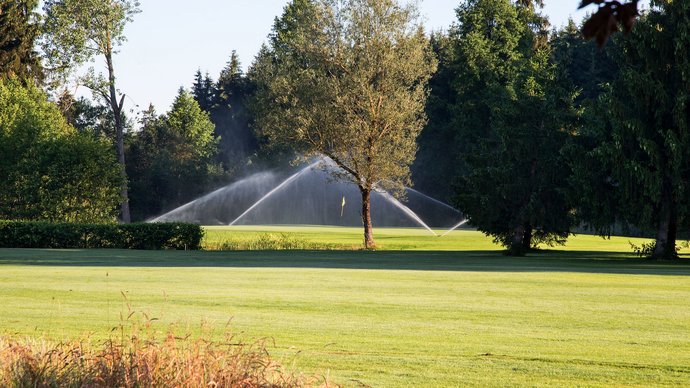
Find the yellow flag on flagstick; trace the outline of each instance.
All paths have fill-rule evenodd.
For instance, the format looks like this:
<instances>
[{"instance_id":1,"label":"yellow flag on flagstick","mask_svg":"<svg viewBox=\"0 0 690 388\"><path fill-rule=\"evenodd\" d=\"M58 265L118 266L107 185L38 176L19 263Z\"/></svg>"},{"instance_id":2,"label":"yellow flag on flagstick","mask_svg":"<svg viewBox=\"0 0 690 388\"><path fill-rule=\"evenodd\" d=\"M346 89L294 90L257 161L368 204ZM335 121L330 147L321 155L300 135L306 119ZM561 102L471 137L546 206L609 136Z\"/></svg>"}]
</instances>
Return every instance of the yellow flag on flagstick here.
<instances>
[{"instance_id":1,"label":"yellow flag on flagstick","mask_svg":"<svg viewBox=\"0 0 690 388\"><path fill-rule=\"evenodd\" d=\"M342 197L341 212L341 216L340 214L341 218L342 218L344 210L344 208L346 203L345 196Z\"/></svg>"}]
</instances>

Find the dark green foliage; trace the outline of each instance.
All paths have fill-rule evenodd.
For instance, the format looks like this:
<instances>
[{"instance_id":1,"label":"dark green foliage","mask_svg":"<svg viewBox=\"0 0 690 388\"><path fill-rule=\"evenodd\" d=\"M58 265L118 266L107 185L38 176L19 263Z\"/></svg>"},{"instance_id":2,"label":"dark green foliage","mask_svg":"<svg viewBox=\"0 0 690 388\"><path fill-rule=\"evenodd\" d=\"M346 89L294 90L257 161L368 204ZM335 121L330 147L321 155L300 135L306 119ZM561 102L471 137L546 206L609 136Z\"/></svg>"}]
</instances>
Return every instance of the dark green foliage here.
<instances>
[{"instance_id":1,"label":"dark green foliage","mask_svg":"<svg viewBox=\"0 0 690 388\"><path fill-rule=\"evenodd\" d=\"M121 181L114 151L111 144L90 134L79 133L67 124L56 107L47 101L45 94L33 86L24 87L15 82L0 82L0 134L0 176L2 180L0 187L0 219L42 220L78 222L110 222L114 220L119 196L118 191Z\"/></svg>"},{"instance_id":2,"label":"dark green foliage","mask_svg":"<svg viewBox=\"0 0 690 388\"><path fill-rule=\"evenodd\" d=\"M161 249L196 250L201 249L201 241L203 237L203 229L198 225L182 223L145 223L123 224L92 224L70 223L31 222L23 221L0 221L0 248L40 248L63 249L90 249L99 248L156 250Z\"/></svg>"},{"instance_id":3,"label":"dark green foliage","mask_svg":"<svg viewBox=\"0 0 690 388\"><path fill-rule=\"evenodd\" d=\"M142 220L169 210L191 200L218 185L223 175L222 170L214 160L217 150L218 139L214 134L214 127L207 113L202 111L192 96L182 90L177 97L170 112L159 118L151 106L144 114L142 120L142 129L131 137L127 148L128 172L130 179L132 213L134 218Z\"/></svg>"},{"instance_id":4,"label":"dark green foliage","mask_svg":"<svg viewBox=\"0 0 690 388\"><path fill-rule=\"evenodd\" d=\"M457 126L454 120L454 107L457 102L457 95L454 85L455 73L451 65L454 59L453 41L447 34L436 33L431 36L431 46L439 62L437 71L432 77L429 82L430 93L427 101L426 110L428 122L418 138L418 151L411 169L414 187L428 195L446 201L450 201L454 191L448 181L459 174L459 162L462 140L457 137Z\"/></svg>"},{"instance_id":5,"label":"dark green foliage","mask_svg":"<svg viewBox=\"0 0 690 388\"><path fill-rule=\"evenodd\" d=\"M214 123L216 136L220 138L216 159L230 175L235 175L245 172L250 163L257 162L255 157L259 144L257 138L250 126L251 121L251 115L247 107L248 100L254 91L250 80L242 71L240 61L234 50L225 68L221 71L218 81L214 83L207 73L203 77L201 71L197 71L192 89L192 95L202 109L210 114L210 119Z\"/></svg>"},{"instance_id":6,"label":"dark green foliage","mask_svg":"<svg viewBox=\"0 0 690 388\"><path fill-rule=\"evenodd\" d=\"M455 93L451 119L456 127L457 151L460 155L455 203L470 219L470 223L510 249L511 254L520 255L537 243L563 243L569 234L573 222L566 194L569 169L560 151L568 139L576 113L573 107L574 92L560 82L558 68L551 58L551 51L544 33L547 22L533 8L513 4L507 0L470 0L458 7L458 26L451 31L453 58L447 65L453 74L452 83Z\"/></svg>"},{"instance_id":7,"label":"dark green foliage","mask_svg":"<svg viewBox=\"0 0 690 388\"><path fill-rule=\"evenodd\" d=\"M204 78L200 70L197 70L192 88L192 93L194 98L197 102L203 111L210 112L214 105L214 100L216 92L215 87L208 73L207 72Z\"/></svg>"},{"instance_id":8,"label":"dark green foliage","mask_svg":"<svg viewBox=\"0 0 690 388\"><path fill-rule=\"evenodd\" d=\"M218 160L230 171L240 171L244 169L249 159L257 151L258 143L256 136L250 127L251 118L247 107L248 101L253 89L250 80L242 71L237 54L233 50L230 60L227 65L222 71L216 85L216 91L213 109L211 111L211 119L216 126L216 133L220 138Z\"/></svg>"},{"instance_id":9,"label":"dark green foliage","mask_svg":"<svg viewBox=\"0 0 690 388\"><path fill-rule=\"evenodd\" d=\"M109 138L114 138L115 134L115 130L113 126L113 119L112 112L105 106L95 104L91 101L83 97L75 99L73 95L65 91L59 97L57 103L58 107L69 124L73 126L79 132L91 134L95 136L103 136ZM132 130L130 121L123 115L123 122L128 130Z\"/></svg>"},{"instance_id":10,"label":"dark green foliage","mask_svg":"<svg viewBox=\"0 0 690 388\"><path fill-rule=\"evenodd\" d=\"M581 104L599 97L605 89L605 85L613 81L618 76L618 67L611 54L618 49L615 41L609 43L604 50L598 49L594 43L584 40L578 28L572 20L562 29L557 31L551 39L554 60L559 64L559 76L579 91L576 101Z\"/></svg>"},{"instance_id":11,"label":"dark green foliage","mask_svg":"<svg viewBox=\"0 0 690 388\"><path fill-rule=\"evenodd\" d=\"M39 34L39 27L35 10L38 4L38 0L0 0L0 79L15 77L22 80L40 81L42 77L42 70L38 53L34 50L34 44Z\"/></svg>"},{"instance_id":12,"label":"dark green foliage","mask_svg":"<svg viewBox=\"0 0 690 388\"><path fill-rule=\"evenodd\" d=\"M631 39L618 39L619 49L614 51L616 61L620 67L620 74L605 94L598 99L588 129L580 134L581 142L593 145L584 155L589 167L580 171L579 180L589 191L586 205L596 209L605 209L610 202L609 212L584 214L593 218L600 227L613 216L644 229L657 231L653 257L660 259L674 258L678 229L688 226L690 167L690 56L687 48L690 47L690 2L662 0L654 2L655 7L641 19L633 30ZM595 173L588 174L586 169L594 169ZM607 191L615 194L606 198ZM596 189L603 186L608 190Z\"/></svg>"}]
</instances>

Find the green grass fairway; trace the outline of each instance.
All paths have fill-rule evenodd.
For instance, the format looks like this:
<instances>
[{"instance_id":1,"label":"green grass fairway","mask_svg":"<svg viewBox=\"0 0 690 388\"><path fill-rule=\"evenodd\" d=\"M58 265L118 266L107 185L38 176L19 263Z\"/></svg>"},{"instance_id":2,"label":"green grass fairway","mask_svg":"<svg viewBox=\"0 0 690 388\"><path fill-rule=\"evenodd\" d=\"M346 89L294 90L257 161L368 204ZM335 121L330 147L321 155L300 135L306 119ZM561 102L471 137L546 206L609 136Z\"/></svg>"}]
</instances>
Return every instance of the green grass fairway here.
<instances>
[{"instance_id":1,"label":"green grass fairway","mask_svg":"<svg viewBox=\"0 0 690 388\"><path fill-rule=\"evenodd\" d=\"M690 385L690 259L675 263L659 263L640 260L629 253L628 238L601 239L589 236L576 236L567 247L515 259L504 256L484 237L473 231L457 231L444 240L412 230L377 230L378 242L389 249L419 249L414 251L288 251L210 252L0 249L0 334L58 339L80 338L87 333L95 341L119 334L110 330L120 323L120 313L127 311L121 292L126 295L134 310L159 318L152 326L164 332L172 323L179 332L198 333L202 324L221 333L227 323L245 339L269 337L275 340L274 357L307 373L328 374L331 381L351 387L362 383L378 387L403 386L635 386ZM291 230L309 237L359 242L359 229L300 228ZM231 230L210 228L209 239L216 233L260 233L255 229L244 227Z\"/></svg>"},{"instance_id":2,"label":"green grass fairway","mask_svg":"<svg viewBox=\"0 0 690 388\"><path fill-rule=\"evenodd\" d=\"M493 244L492 240L473 230L462 229L453 231L442 237L435 236L425 230L417 228L375 228L374 233L378 250L435 250L433 251L500 250L500 246ZM317 226L206 226L205 244L211 244L218 243L228 239L240 239L255 238L263 234L274 234L286 233L306 241L327 244L335 244L351 247L362 247L363 233L362 228ZM553 249L563 249L581 251L631 252L630 242L637 245L651 240L636 238L621 237L608 240L593 236L582 235L569 239L567 247L557 247ZM434 231L439 235L447 231L438 229ZM690 249L685 249L681 253L690 253Z\"/></svg>"}]
</instances>

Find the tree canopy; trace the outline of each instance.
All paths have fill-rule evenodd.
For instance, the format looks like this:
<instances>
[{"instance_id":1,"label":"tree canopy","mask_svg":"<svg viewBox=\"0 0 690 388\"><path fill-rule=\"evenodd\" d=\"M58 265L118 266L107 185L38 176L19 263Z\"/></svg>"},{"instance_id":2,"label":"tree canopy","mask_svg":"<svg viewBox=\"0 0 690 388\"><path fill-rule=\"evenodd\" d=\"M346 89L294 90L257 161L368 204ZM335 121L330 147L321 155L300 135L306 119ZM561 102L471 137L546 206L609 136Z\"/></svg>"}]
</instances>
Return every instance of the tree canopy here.
<instances>
[{"instance_id":1,"label":"tree canopy","mask_svg":"<svg viewBox=\"0 0 690 388\"><path fill-rule=\"evenodd\" d=\"M124 95L117 90L113 56L117 48L125 41L124 28L127 23L132 21L133 16L139 12L139 2L134 0L48 0L44 4L45 20L42 47L54 79L59 82L64 80L74 69L97 56L101 56L105 61L107 74L107 78L98 74L92 69L80 81L92 90L95 96L103 101L111 110L115 133L115 142L124 182L121 189L121 220L129 223L130 217L124 144Z\"/></svg>"},{"instance_id":2,"label":"tree canopy","mask_svg":"<svg viewBox=\"0 0 690 388\"><path fill-rule=\"evenodd\" d=\"M67 123L55 105L49 102L45 94L34 86L22 86L16 81L0 81L0 153L0 174L3 178L3 183L0 187L0 219L11 219L83 222L112 222L115 218L119 187L121 183L114 151L108 142L85 133L79 133Z\"/></svg>"},{"instance_id":3,"label":"tree canopy","mask_svg":"<svg viewBox=\"0 0 690 388\"><path fill-rule=\"evenodd\" d=\"M143 116L141 131L133 135L128 142L127 154L131 162L128 167L132 190L132 211L135 219L145 219L180 205L195 198L216 185L218 177L222 175L221 169L214 161L217 151L218 139L214 134L214 127L207 112L202 111L198 104L188 92L180 90L169 112L163 116L157 116L151 107Z\"/></svg>"},{"instance_id":4,"label":"tree canopy","mask_svg":"<svg viewBox=\"0 0 690 388\"><path fill-rule=\"evenodd\" d=\"M39 35L40 26L37 20L39 16L34 12L39 0L0 0L0 79L16 78L23 81L32 80L36 82L42 80L43 74L39 55L35 49L35 42Z\"/></svg>"},{"instance_id":5,"label":"tree canopy","mask_svg":"<svg viewBox=\"0 0 690 388\"><path fill-rule=\"evenodd\" d=\"M458 7L458 25L450 33L453 57L447 63L455 95L450 110L460 157L458 162L455 204L469 217L471 224L509 248L512 254L522 254L538 242L562 242L569 234L572 223L565 191L567 184L567 166L559 151L568 139L570 127L574 125L573 92L559 81L557 65L552 60L550 47L543 37L547 22L531 7L512 3L508 0L470 0Z\"/></svg>"},{"instance_id":6,"label":"tree canopy","mask_svg":"<svg viewBox=\"0 0 690 388\"><path fill-rule=\"evenodd\" d=\"M286 7L282 16L275 22L268 46L263 48L252 68L251 75L257 85L256 111L257 129L273 143L288 145L306 158L318 155L326 156L342 169L335 177L353 182L362 194L362 218L365 231L365 247L374 247L370 211L371 190L398 189L409 182L409 168L416 151L416 139L425 122L424 106L427 94L426 86L436 64L413 5L401 5L392 0L351 0L342 2L295 0Z\"/></svg>"},{"instance_id":7,"label":"tree canopy","mask_svg":"<svg viewBox=\"0 0 690 388\"><path fill-rule=\"evenodd\" d=\"M580 135L581 143L592 146L581 159L591 164L589 168L580 170L578 177L583 188L603 186L604 190L589 190L581 196L587 208L603 209L590 215L600 229L606 229L613 221L622 221L647 230L654 230L656 239L653 256L661 260L675 257L676 241L679 227L688 227L687 219L689 204L687 200L690 180L690 158L687 151L690 146L688 127L690 120L690 84L688 47L690 43L687 27L690 23L690 5L684 2L660 0L654 1L652 10L641 18L632 33L632 38L618 41L619 49L612 51L620 70L619 74L599 99L591 119Z\"/></svg>"}]
</instances>

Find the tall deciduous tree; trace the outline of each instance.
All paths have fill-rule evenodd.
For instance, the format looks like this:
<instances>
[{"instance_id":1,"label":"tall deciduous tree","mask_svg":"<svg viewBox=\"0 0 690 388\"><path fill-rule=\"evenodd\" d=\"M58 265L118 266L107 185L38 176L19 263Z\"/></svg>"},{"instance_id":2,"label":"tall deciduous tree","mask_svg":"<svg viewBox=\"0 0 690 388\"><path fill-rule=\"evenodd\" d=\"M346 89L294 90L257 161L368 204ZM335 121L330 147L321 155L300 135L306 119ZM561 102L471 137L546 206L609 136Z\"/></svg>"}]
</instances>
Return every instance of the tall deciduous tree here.
<instances>
[{"instance_id":1,"label":"tall deciduous tree","mask_svg":"<svg viewBox=\"0 0 690 388\"><path fill-rule=\"evenodd\" d=\"M68 71L96 57L104 58L107 77L97 76L93 69L81 80L112 110L115 132L115 142L124 182L126 182L126 168L124 144L124 116L123 112L125 95L120 93L116 87L116 78L113 57L117 49L125 40L124 29L127 23L132 21L133 16L139 12L139 3L135 0L47 0L44 4L45 19L42 46L51 69L54 73L64 75ZM121 213L120 217L123 222L130 222L130 214L127 183L124 183L121 190Z\"/></svg>"},{"instance_id":2,"label":"tall deciduous tree","mask_svg":"<svg viewBox=\"0 0 690 388\"><path fill-rule=\"evenodd\" d=\"M42 70L40 64L40 57L34 49L35 42L38 37L40 28L35 11L39 0L0 0L0 79L6 79L12 77L16 77L20 79L38 81L42 79Z\"/></svg>"},{"instance_id":3,"label":"tall deciduous tree","mask_svg":"<svg viewBox=\"0 0 690 388\"><path fill-rule=\"evenodd\" d=\"M453 32L455 59L451 66L455 74L453 84L456 90L454 120L460 141L461 161L457 171L461 174L457 190L456 203L476 227L509 248L510 254L521 255L537 242L560 243L569 235L571 220L565 190L567 186L568 169L560 150L568 138L573 116L573 93L561 85L557 77L558 70L551 60L551 51L543 34L546 24L531 6L515 4L508 0L468 0L458 8L458 26Z\"/></svg>"},{"instance_id":4,"label":"tall deciduous tree","mask_svg":"<svg viewBox=\"0 0 690 388\"><path fill-rule=\"evenodd\" d=\"M424 106L427 94L426 85L436 66L428 41L418 20L415 5L399 5L395 0L295 0L286 7L282 17L275 21L269 45L260 52L250 74L258 86L256 103L258 128L271 142L292 147L306 157L325 155L343 170L335 177L353 182L361 192L365 248L375 247L372 229L370 194L375 189L398 189L409 182L409 166L413 161L416 149L416 139L425 122Z\"/></svg>"},{"instance_id":5,"label":"tall deciduous tree","mask_svg":"<svg viewBox=\"0 0 690 388\"><path fill-rule=\"evenodd\" d=\"M687 49L690 45L690 3L681 1L659 0L652 2L652 10L640 20L633 30L632 39L619 39L620 50L613 51L621 72L618 78L598 101L598 120L593 120L593 128L581 135L590 137L596 145L589 153L591 160L598 161L601 169L609 173L606 183L619 199L615 204L616 214L624 220L643 227L651 226L656 232L655 247L652 256L658 259L670 259L676 256L676 241L678 228L688 225L690 181L690 63L690 54ZM600 197L593 197L590 202L601 203Z\"/></svg>"},{"instance_id":6,"label":"tall deciduous tree","mask_svg":"<svg viewBox=\"0 0 690 388\"><path fill-rule=\"evenodd\" d=\"M0 186L0 219L14 219L83 222L113 222L115 219L121 181L117 162L111 144L88 133L79 133L66 122L55 105L47 101L47 96L34 85L23 86L14 81L0 81L0 168L0 176L3 180Z\"/></svg>"}]
</instances>

